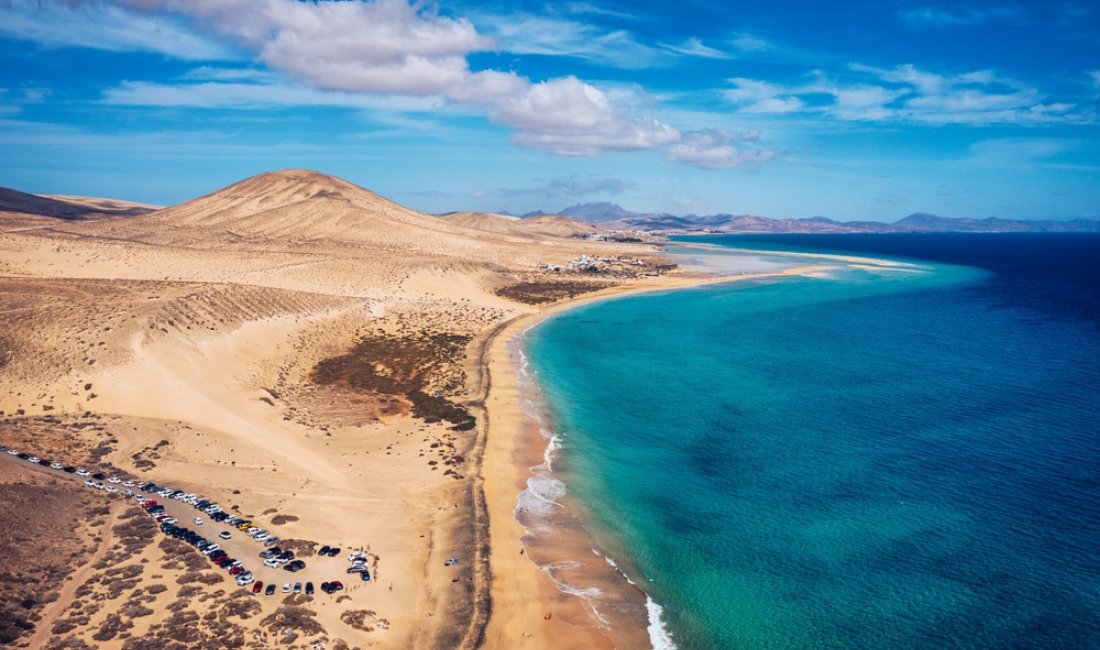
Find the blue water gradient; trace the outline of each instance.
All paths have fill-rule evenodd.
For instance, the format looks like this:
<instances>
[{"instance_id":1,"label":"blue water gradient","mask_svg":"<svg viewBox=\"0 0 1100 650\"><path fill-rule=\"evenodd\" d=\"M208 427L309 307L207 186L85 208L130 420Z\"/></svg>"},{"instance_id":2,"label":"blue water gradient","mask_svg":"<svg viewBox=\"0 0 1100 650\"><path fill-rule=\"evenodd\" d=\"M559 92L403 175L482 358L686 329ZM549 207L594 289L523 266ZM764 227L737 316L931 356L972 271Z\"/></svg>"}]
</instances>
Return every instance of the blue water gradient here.
<instances>
[{"instance_id":1,"label":"blue water gradient","mask_svg":"<svg viewBox=\"0 0 1100 650\"><path fill-rule=\"evenodd\" d=\"M532 331L526 347L563 440L561 473L572 494L589 506L593 537L644 579L647 591L661 605L678 646L687 648L1100 648L1100 334L1096 277L1067 280L1066 265L1086 269L1100 261L1100 240L1017 238L996 243L973 236L800 242L728 237L711 243L771 250L816 248L923 259L921 272L894 273L849 269L827 277L724 285L609 301L567 312Z\"/></svg>"}]
</instances>

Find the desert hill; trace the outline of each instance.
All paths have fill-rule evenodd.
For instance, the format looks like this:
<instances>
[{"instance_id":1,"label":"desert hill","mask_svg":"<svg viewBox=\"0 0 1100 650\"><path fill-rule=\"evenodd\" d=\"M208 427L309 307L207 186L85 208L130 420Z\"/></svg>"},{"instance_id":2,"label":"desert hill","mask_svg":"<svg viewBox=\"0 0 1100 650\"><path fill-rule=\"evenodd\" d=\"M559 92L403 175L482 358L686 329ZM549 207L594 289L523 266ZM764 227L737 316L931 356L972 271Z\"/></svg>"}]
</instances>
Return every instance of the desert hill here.
<instances>
[{"instance_id":1,"label":"desert hill","mask_svg":"<svg viewBox=\"0 0 1100 650\"><path fill-rule=\"evenodd\" d=\"M414 251L426 255L449 255L484 260L500 251L485 251L487 240L503 246L530 243L534 238L561 237L550 228L537 229L486 227L490 218L441 219L412 210L347 181L313 171L286 170L261 174L187 202L124 221L103 221L80 230L103 237L208 250L222 248L239 250L261 248L268 251L274 246L287 247L291 250L376 247Z\"/></svg>"},{"instance_id":2,"label":"desert hill","mask_svg":"<svg viewBox=\"0 0 1100 650\"><path fill-rule=\"evenodd\" d=\"M35 195L8 188L0 188L0 212L7 212L55 218L65 220L75 220L104 215L111 216L133 216L142 214L155 210L153 206L120 200L58 195Z\"/></svg>"}]
</instances>

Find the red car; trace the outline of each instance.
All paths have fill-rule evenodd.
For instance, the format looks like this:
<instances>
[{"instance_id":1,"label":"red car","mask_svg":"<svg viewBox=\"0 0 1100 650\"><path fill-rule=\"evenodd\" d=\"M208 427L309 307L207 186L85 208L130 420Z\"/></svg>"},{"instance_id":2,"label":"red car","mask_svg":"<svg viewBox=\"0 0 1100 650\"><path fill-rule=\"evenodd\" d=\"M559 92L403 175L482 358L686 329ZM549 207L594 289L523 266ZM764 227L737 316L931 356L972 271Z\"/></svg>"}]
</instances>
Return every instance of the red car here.
<instances>
[{"instance_id":1,"label":"red car","mask_svg":"<svg viewBox=\"0 0 1100 650\"><path fill-rule=\"evenodd\" d=\"M258 581L253 584L252 593L256 594L260 593L264 585L263 581Z\"/></svg>"},{"instance_id":2,"label":"red car","mask_svg":"<svg viewBox=\"0 0 1100 650\"><path fill-rule=\"evenodd\" d=\"M223 556L215 560L215 564L219 567L223 567L227 565L232 562L232 559L227 556Z\"/></svg>"},{"instance_id":3,"label":"red car","mask_svg":"<svg viewBox=\"0 0 1100 650\"><path fill-rule=\"evenodd\" d=\"M239 574L244 572L244 571L243 567L237 566L239 567L234 567L229 570L230 575L235 576Z\"/></svg>"}]
</instances>

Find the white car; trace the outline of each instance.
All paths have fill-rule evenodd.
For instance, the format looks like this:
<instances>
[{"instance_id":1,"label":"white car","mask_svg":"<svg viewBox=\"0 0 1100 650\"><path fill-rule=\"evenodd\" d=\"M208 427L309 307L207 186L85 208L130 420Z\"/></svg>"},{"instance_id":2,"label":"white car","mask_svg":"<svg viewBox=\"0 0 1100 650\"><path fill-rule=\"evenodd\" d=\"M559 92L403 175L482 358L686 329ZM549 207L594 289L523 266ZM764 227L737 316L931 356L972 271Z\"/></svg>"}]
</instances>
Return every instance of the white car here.
<instances>
[{"instance_id":1,"label":"white car","mask_svg":"<svg viewBox=\"0 0 1100 650\"><path fill-rule=\"evenodd\" d=\"M31 456L25 460L29 461L28 462L32 463L36 463L40 460L37 456Z\"/></svg>"},{"instance_id":2,"label":"white car","mask_svg":"<svg viewBox=\"0 0 1100 650\"><path fill-rule=\"evenodd\" d=\"M10 449L6 452L11 455L16 456L20 453L17 449Z\"/></svg>"},{"instance_id":3,"label":"white car","mask_svg":"<svg viewBox=\"0 0 1100 650\"><path fill-rule=\"evenodd\" d=\"M118 488L112 485L108 485L103 488L108 492L111 493L116 493L118 492Z\"/></svg>"},{"instance_id":4,"label":"white car","mask_svg":"<svg viewBox=\"0 0 1100 650\"><path fill-rule=\"evenodd\" d=\"M251 572L245 572L238 575L237 578L237 584L241 586L245 586L254 582L254 578Z\"/></svg>"},{"instance_id":5,"label":"white car","mask_svg":"<svg viewBox=\"0 0 1100 650\"><path fill-rule=\"evenodd\" d=\"M84 469L80 468L82 469L77 469L76 473L77 475L82 477L86 477L90 476L90 472L88 470Z\"/></svg>"},{"instance_id":6,"label":"white car","mask_svg":"<svg viewBox=\"0 0 1100 650\"><path fill-rule=\"evenodd\" d=\"M113 476L107 479L107 483L117 484L121 483L121 479L117 477Z\"/></svg>"},{"instance_id":7,"label":"white car","mask_svg":"<svg viewBox=\"0 0 1100 650\"><path fill-rule=\"evenodd\" d=\"M231 538L231 534L227 531L221 531L218 535L219 538L227 540Z\"/></svg>"},{"instance_id":8,"label":"white car","mask_svg":"<svg viewBox=\"0 0 1100 650\"><path fill-rule=\"evenodd\" d=\"M131 488L135 485L133 481L127 481L123 483L123 487Z\"/></svg>"},{"instance_id":9,"label":"white car","mask_svg":"<svg viewBox=\"0 0 1100 650\"><path fill-rule=\"evenodd\" d=\"M220 545L216 544L211 544L211 545L202 550L203 555L207 555L208 556L215 551L220 550Z\"/></svg>"},{"instance_id":10,"label":"white car","mask_svg":"<svg viewBox=\"0 0 1100 650\"><path fill-rule=\"evenodd\" d=\"M58 462L53 462L55 463L51 463L49 467L52 469L59 470L63 468L64 466L63 464Z\"/></svg>"},{"instance_id":11,"label":"white car","mask_svg":"<svg viewBox=\"0 0 1100 650\"><path fill-rule=\"evenodd\" d=\"M270 533L266 531L262 531L254 536L254 539L258 541L263 541L270 537Z\"/></svg>"},{"instance_id":12,"label":"white car","mask_svg":"<svg viewBox=\"0 0 1100 650\"><path fill-rule=\"evenodd\" d=\"M264 561L264 566L271 568L277 568L280 566L280 562L272 557Z\"/></svg>"},{"instance_id":13,"label":"white car","mask_svg":"<svg viewBox=\"0 0 1100 650\"><path fill-rule=\"evenodd\" d=\"M282 588L282 592L285 593L289 593L291 589L291 587L290 583L284 583Z\"/></svg>"},{"instance_id":14,"label":"white car","mask_svg":"<svg viewBox=\"0 0 1100 650\"><path fill-rule=\"evenodd\" d=\"M98 484L95 481L89 478L84 481L85 486L94 487Z\"/></svg>"}]
</instances>

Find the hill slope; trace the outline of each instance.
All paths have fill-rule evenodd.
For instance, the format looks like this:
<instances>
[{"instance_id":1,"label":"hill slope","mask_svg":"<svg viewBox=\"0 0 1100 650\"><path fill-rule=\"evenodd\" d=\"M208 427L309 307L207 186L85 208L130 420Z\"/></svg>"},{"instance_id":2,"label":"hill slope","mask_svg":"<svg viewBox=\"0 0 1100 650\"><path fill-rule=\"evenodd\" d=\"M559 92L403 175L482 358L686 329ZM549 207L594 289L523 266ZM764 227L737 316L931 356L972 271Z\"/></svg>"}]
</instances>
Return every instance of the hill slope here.
<instances>
[{"instance_id":1,"label":"hill slope","mask_svg":"<svg viewBox=\"0 0 1100 650\"><path fill-rule=\"evenodd\" d=\"M8 188L0 188L0 211L49 217L65 220L77 220L101 215L120 216L133 216L147 213L155 209L151 206L111 199L68 196L47 196L31 194Z\"/></svg>"}]
</instances>

